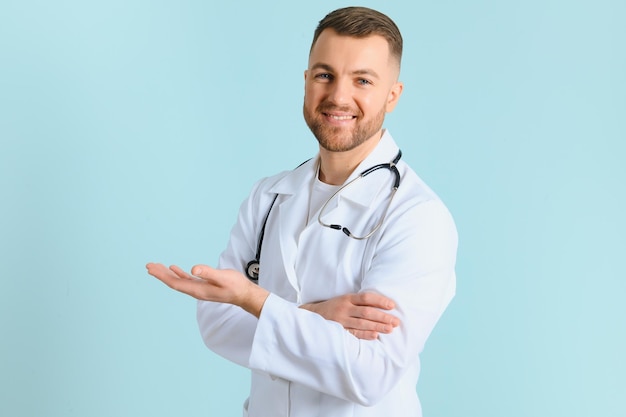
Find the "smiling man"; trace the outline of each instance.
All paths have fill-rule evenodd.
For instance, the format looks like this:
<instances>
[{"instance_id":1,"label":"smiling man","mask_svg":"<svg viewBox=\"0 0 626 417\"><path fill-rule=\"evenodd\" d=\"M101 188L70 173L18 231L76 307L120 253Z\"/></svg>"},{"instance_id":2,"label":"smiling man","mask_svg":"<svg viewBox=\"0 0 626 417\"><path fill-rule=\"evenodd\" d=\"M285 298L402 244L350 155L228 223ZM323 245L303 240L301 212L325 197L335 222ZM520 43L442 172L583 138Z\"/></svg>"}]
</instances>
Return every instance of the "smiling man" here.
<instances>
[{"instance_id":1,"label":"smiling man","mask_svg":"<svg viewBox=\"0 0 626 417\"><path fill-rule=\"evenodd\" d=\"M317 32L310 53L309 68L305 73L305 82L304 119L320 144L321 172L323 182L340 185L354 169L374 148L380 139L385 114L393 110L401 94L403 86L398 80L400 61L400 56L391 52L389 43L384 36L374 33L369 36L361 38L341 35L331 25ZM331 177L328 182L326 175L339 174L338 178ZM401 37L392 39L401 44Z\"/></svg>"},{"instance_id":2,"label":"smiling man","mask_svg":"<svg viewBox=\"0 0 626 417\"><path fill-rule=\"evenodd\" d=\"M148 272L171 287L198 299L198 322L203 339L210 349L252 371L251 393L244 406L244 415L277 417L350 416L421 416L421 407L415 390L420 368L419 355L431 331L455 293L456 228L448 210L438 198L401 159L401 152L388 131L383 129L384 115L394 109L404 88L399 79L403 39L395 24L387 16L368 8L350 7L331 12L319 24L314 35L305 77L304 119L319 143L319 154L294 170L260 180L242 205L229 241L216 269L205 265L195 265L190 274L173 265L147 264Z\"/></svg>"}]
</instances>

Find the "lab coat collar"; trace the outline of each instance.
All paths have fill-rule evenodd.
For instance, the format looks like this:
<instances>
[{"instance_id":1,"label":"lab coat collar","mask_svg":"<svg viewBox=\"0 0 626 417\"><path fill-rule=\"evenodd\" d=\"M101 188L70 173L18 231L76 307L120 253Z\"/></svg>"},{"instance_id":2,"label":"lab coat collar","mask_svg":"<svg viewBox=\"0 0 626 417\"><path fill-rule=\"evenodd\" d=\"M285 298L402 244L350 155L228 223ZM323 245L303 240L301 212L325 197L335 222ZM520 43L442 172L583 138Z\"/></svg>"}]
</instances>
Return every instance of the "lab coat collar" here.
<instances>
[{"instance_id":1,"label":"lab coat collar","mask_svg":"<svg viewBox=\"0 0 626 417\"><path fill-rule=\"evenodd\" d=\"M367 208L383 186L391 186L393 178L387 175L382 175L370 174L372 175L358 181L341 192L340 198L348 200ZM306 162L276 183L268 192L278 194L293 195L302 190L303 186L310 187L311 182L317 171L318 154L316 157ZM388 163L396 157L399 149L389 132L385 129L379 142L372 152L359 164L344 184L359 176L363 171L373 166L383 163ZM392 175L387 169L383 171Z\"/></svg>"},{"instance_id":2,"label":"lab coat collar","mask_svg":"<svg viewBox=\"0 0 626 417\"><path fill-rule=\"evenodd\" d=\"M269 189L269 193L274 194L293 195L298 193L306 184L310 184L317 172L317 163L319 155L305 162L289 173L282 178Z\"/></svg>"}]
</instances>

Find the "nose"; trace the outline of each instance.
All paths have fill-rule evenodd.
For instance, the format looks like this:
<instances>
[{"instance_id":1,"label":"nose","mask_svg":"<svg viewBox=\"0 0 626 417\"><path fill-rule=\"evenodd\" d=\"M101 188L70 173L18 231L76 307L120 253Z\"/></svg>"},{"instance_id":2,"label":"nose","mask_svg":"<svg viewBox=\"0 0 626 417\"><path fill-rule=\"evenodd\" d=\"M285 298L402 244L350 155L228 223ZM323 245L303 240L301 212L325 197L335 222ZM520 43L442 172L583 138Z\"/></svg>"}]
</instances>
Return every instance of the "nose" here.
<instances>
[{"instance_id":1,"label":"nose","mask_svg":"<svg viewBox=\"0 0 626 417\"><path fill-rule=\"evenodd\" d=\"M328 101L336 105L341 105L349 103L351 95L351 88L349 83L344 80L336 78L333 82L329 84Z\"/></svg>"}]
</instances>

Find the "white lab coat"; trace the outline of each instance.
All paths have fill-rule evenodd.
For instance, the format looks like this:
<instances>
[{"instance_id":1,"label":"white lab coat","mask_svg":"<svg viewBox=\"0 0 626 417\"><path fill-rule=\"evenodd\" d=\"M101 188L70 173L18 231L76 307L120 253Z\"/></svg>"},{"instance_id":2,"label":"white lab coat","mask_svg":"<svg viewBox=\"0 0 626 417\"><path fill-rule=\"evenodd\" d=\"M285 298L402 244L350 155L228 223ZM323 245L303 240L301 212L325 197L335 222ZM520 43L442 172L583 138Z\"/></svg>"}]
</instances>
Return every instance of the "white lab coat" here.
<instances>
[{"instance_id":1,"label":"white lab coat","mask_svg":"<svg viewBox=\"0 0 626 417\"><path fill-rule=\"evenodd\" d=\"M274 196L278 196L267 223L262 249L259 284L271 292L258 319L237 307L211 302L199 302L197 314L201 334L207 346L220 355L252 370L251 392L243 413L252 417L376 416L411 417L422 416L416 388L420 365L418 357L430 332L455 293L455 265L457 236L454 223L446 207L401 159L398 165L402 180L381 228L370 238L360 241L348 237L339 231L319 226L316 213L310 213L311 220L305 228L312 182L316 171L316 158L295 169L259 181L241 208L227 247L220 257L219 267L245 271L246 264L254 258L261 226ZM298 307L302 303L329 299L335 296L358 291L376 291L395 300L397 308L391 312L402 321L399 327L373 341L357 339L335 322ZM380 169L342 191L339 199L326 209L323 221L345 225L356 235L368 233L378 221L387 203L393 181L391 171ZM349 180L371 166L393 160L399 149L386 131L376 148L355 171Z\"/></svg>"}]
</instances>

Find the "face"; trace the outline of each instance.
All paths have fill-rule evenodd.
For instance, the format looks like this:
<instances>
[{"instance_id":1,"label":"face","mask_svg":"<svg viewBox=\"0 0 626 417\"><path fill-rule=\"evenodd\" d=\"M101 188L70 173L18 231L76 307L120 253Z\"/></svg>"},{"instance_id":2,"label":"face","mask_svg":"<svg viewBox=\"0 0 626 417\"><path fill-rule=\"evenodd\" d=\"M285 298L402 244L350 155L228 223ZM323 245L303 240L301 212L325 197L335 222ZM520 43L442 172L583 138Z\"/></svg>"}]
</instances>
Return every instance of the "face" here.
<instances>
[{"instance_id":1,"label":"face","mask_svg":"<svg viewBox=\"0 0 626 417\"><path fill-rule=\"evenodd\" d=\"M308 68L305 72L305 93L303 110L305 121L317 139L321 147L332 152L343 152L366 146L374 147L380 135L385 114L393 110L401 94L402 84L397 82L398 70L398 63L390 54L387 41L381 36L375 35L364 38L341 36L331 29L326 29L320 35L311 51Z\"/></svg>"}]
</instances>

